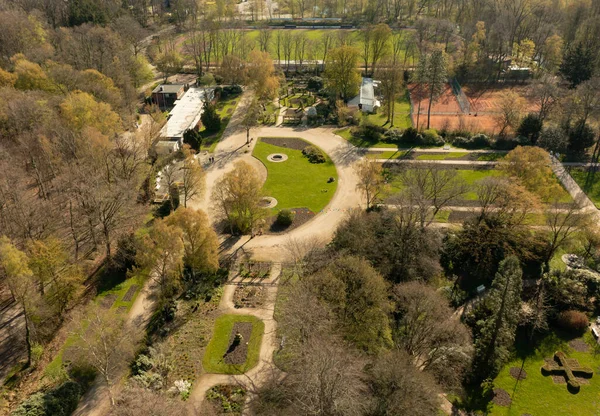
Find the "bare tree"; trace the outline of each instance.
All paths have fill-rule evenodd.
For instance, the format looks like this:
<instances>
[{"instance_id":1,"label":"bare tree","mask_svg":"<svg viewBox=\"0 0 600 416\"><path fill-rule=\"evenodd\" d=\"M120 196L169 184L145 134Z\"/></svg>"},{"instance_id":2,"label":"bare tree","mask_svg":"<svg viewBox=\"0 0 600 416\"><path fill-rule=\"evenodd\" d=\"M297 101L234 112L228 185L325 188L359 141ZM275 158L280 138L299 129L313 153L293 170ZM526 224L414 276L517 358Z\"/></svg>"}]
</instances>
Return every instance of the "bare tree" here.
<instances>
[{"instance_id":1,"label":"bare tree","mask_svg":"<svg viewBox=\"0 0 600 416\"><path fill-rule=\"evenodd\" d=\"M457 174L455 170L438 168L438 166L431 164L419 165L402 171L400 176L404 187L403 193L404 197L404 202L413 205L418 208L419 221L423 229L434 221L437 214L445 207L450 205L460 199L468 190L466 183Z\"/></svg>"},{"instance_id":2,"label":"bare tree","mask_svg":"<svg viewBox=\"0 0 600 416\"><path fill-rule=\"evenodd\" d=\"M75 320L74 324L80 329L73 333L77 340L75 347L78 353L77 362L91 366L95 369L107 388L111 404L116 405L112 389L114 384L125 369L129 361L133 356L136 341L138 337L135 331L126 324L124 314L118 313L115 309L103 310L98 306L94 306L87 315L79 317L89 325L80 325L81 320Z\"/></svg>"},{"instance_id":3,"label":"bare tree","mask_svg":"<svg viewBox=\"0 0 600 416\"><path fill-rule=\"evenodd\" d=\"M194 156L194 152L190 149L188 145L184 145L183 154L184 152L184 159L180 168L181 172L183 197L184 207L187 207L187 202L193 198L193 197L200 196L204 193L205 185L205 173Z\"/></svg>"},{"instance_id":4,"label":"bare tree","mask_svg":"<svg viewBox=\"0 0 600 416\"><path fill-rule=\"evenodd\" d=\"M575 201L568 204L567 208L563 208L564 205L560 203L556 198L550 205L546 211L546 225L549 230L548 244L546 250L546 254L544 259L547 270L549 270L549 264L557 250L571 239L576 232L585 229L593 223L590 215L579 208L579 204Z\"/></svg>"},{"instance_id":5,"label":"bare tree","mask_svg":"<svg viewBox=\"0 0 600 416\"><path fill-rule=\"evenodd\" d=\"M364 159L356 165L356 172L359 178L357 185L357 188L365 194L366 198L366 205L368 209L378 202L385 190L386 186L384 178L382 165L368 159Z\"/></svg>"}]
</instances>

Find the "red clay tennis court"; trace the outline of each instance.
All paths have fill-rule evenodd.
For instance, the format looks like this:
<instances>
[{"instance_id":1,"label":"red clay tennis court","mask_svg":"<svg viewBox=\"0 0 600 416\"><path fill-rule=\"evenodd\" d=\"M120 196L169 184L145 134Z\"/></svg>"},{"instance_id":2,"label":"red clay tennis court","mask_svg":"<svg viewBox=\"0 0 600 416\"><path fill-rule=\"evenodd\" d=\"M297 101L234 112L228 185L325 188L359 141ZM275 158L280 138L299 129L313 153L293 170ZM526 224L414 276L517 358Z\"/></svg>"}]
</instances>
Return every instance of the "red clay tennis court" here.
<instances>
[{"instance_id":1,"label":"red clay tennis court","mask_svg":"<svg viewBox=\"0 0 600 416\"><path fill-rule=\"evenodd\" d=\"M445 84L444 90L440 96L439 99L434 102L431 110L432 114L437 113L453 113L457 114L461 113L461 109L457 100L449 84ZM427 113L429 103L427 85L419 86L415 84L409 84L408 88L409 88L411 100L411 105L414 113L416 114L418 110L418 97L420 93L423 98L420 100L421 114Z\"/></svg>"}]
</instances>

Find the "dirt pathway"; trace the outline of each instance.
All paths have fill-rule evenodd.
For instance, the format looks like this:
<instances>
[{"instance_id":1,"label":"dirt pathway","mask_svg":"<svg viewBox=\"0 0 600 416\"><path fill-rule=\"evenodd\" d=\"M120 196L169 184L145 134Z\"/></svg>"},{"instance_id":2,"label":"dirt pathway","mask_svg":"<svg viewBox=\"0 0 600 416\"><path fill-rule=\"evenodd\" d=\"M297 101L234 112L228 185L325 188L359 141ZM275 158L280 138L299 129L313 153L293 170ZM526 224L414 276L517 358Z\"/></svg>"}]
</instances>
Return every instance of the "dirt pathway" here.
<instances>
[{"instance_id":1,"label":"dirt pathway","mask_svg":"<svg viewBox=\"0 0 600 416\"><path fill-rule=\"evenodd\" d=\"M107 414L110 408L110 403L107 388L98 376L94 383L88 392L82 397L76 410L72 416L101 416ZM153 312L152 281L148 280L138 295L130 310L126 321L126 325L136 328L145 328L146 325ZM121 386L115 386L115 391L120 387Z\"/></svg>"}]
</instances>

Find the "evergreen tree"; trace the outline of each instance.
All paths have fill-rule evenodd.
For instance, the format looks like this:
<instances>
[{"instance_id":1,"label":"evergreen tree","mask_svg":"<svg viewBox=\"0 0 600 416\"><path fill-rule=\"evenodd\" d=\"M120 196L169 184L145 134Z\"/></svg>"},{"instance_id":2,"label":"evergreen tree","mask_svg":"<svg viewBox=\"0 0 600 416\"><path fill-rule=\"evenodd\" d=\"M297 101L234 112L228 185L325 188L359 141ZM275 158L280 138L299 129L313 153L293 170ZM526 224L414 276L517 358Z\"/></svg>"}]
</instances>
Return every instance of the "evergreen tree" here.
<instances>
[{"instance_id":1,"label":"evergreen tree","mask_svg":"<svg viewBox=\"0 0 600 416\"><path fill-rule=\"evenodd\" d=\"M198 130L194 129L189 129L184 132L183 137L183 141L184 143L189 145L194 151L198 152L200 149L202 138Z\"/></svg>"},{"instance_id":2,"label":"evergreen tree","mask_svg":"<svg viewBox=\"0 0 600 416\"><path fill-rule=\"evenodd\" d=\"M509 358L509 350L514 341L517 325L519 321L522 284L522 271L517 257L511 255L501 262L488 295L484 300L483 307L490 313L487 317L478 321L479 332L475 342L476 354L474 366L474 376L480 380L490 377L494 377Z\"/></svg>"},{"instance_id":3,"label":"evergreen tree","mask_svg":"<svg viewBox=\"0 0 600 416\"><path fill-rule=\"evenodd\" d=\"M537 114L531 113L524 117L517 131L518 134L529 139L532 145L536 145L541 132L543 126L543 122Z\"/></svg>"},{"instance_id":4,"label":"evergreen tree","mask_svg":"<svg viewBox=\"0 0 600 416\"><path fill-rule=\"evenodd\" d=\"M568 138L568 143L567 150L571 155L582 156L588 148L594 144L595 138L594 130L586 123L582 121L578 121L573 127L567 126Z\"/></svg>"},{"instance_id":5,"label":"evergreen tree","mask_svg":"<svg viewBox=\"0 0 600 416\"><path fill-rule=\"evenodd\" d=\"M216 132L220 129L221 125L221 120L220 116L216 113L216 106L210 102L206 102L204 106L203 112L201 116L201 121L205 128L208 133L212 133Z\"/></svg>"},{"instance_id":6,"label":"evergreen tree","mask_svg":"<svg viewBox=\"0 0 600 416\"><path fill-rule=\"evenodd\" d=\"M590 49L585 47L580 43L573 48L568 49L565 54L563 61L560 67L560 72L565 79L570 83L570 87L573 88L592 77L594 66L594 58Z\"/></svg>"}]
</instances>

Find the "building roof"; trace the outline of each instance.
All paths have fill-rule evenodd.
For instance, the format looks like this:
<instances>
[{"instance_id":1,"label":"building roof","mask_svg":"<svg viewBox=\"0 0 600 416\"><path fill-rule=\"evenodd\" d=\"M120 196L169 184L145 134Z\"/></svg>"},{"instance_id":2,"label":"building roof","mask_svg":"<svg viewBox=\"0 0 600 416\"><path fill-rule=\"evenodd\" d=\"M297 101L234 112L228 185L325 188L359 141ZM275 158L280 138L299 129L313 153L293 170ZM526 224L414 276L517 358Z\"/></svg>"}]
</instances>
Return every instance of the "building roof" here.
<instances>
[{"instance_id":1,"label":"building roof","mask_svg":"<svg viewBox=\"0 0 600 416\"><path fill-rule=\"evenodd\" d=\"M158 86L151 92L156 93L177 93L185 86L182 84L163 84Z\"/></svg>"},{"instance_id":2,"label":"building roof","mask_svg":"<svg viewBox=\"0 0 600 416\"><path fill-rule=\"evenodd\" d=\"M364 106L371 106L371 107L375 105L375 101L374 82L372 78L362 78L362 82L360 90L360 103Z\"/></svg>"},{"instance_id":3,"label":"building roof","mask_svg":"<svg viewBox=\"0 0 600 416\"><path fill-rule=\"evenodd\" d=\"M161 131L161 137L171 139L177 139L182 138L185 131L196 126L200 120L204 104L205 90L201 88L195 88L191 87L179 100L175 101L175 105L169 114L168 121Z\"/></svg>"}]
</instances>

